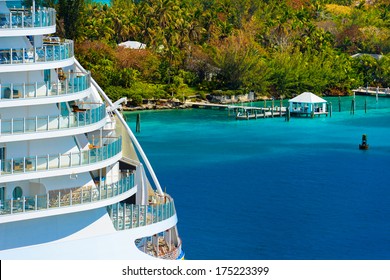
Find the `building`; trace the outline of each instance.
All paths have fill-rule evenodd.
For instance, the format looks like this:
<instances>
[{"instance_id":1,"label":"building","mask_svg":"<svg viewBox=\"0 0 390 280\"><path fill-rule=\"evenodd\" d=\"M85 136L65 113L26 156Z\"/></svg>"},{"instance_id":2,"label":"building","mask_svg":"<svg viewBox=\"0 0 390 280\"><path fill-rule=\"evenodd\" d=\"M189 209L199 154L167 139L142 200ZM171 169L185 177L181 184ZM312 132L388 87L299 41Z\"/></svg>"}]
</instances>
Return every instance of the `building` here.
<instances>
[{"instance_id":1,"label":"building","mask_svg":"<svg viewBox=\"0 0 390 280\"><path fill-rule=\"evenodd\" d=\"M314 94L310 92L305 92L289 100L289 110L291 115L300 116L311 116L324 114L327 115L327 101Z\"/></svg>"}]
</instances>

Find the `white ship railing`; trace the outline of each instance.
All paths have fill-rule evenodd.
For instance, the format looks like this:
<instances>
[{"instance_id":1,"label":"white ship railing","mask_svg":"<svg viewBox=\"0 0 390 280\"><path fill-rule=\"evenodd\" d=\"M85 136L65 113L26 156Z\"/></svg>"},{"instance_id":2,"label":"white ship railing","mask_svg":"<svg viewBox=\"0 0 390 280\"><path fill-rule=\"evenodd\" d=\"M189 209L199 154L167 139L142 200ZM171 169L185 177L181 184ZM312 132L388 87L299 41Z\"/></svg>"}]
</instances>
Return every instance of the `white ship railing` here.
<instances>
[{"instance_id":1,"label":"white ship railing","mask_svg":"<svg viewBox=\"0 0 390 280\"><path fill-rule=\"evenodd\" d=\"M173 260L181 259L184 255L181 244L181 240L178 236L178 243L176 244L167 240L165 240L163 236L158 236L158 246L152 242L153 237L145 237L142 243L136 244L137 248L141 251L149 255L160 259Z\"/></svg>"},{"instance_id":2,"label":"white ship railing","mask_svg":"<svg viewBox=\"0 0 390 280\"><path fill-rule=\"evenodd\" d=\"M75 188L59 190L47 192L46 194L31 196L23 196L17 199L7 199L1 202L0 203L0 215L5 215L17 213L44 210L55 208L74 206L104 200L115 197L128 191L134 187L134 174L130 174L116 182L110 185L86 186Z\"/></svg>"},{"instance_id":3,"label":"white ship railing","mask_svg":"<svg viewBox=\"0 0 390 280\"><path fill-rule=\"evenodd\" d=\"M119 120L123 125L136 149L139 153L146 166L159 194L162 195L163 191L160 184L158 179L147 157L138 141L121 114L118 110L114 105L110 99L96 82L92 77L91 79L92 85L96 88L99 93L110 107L115 108L113 111L115 113ZM78 68L84 71L86 71L76 59L75 63Z\"/></svg>"},{"instance_id":4,"label":"white ship railing","mask_svg":"<svg viewBox=\"0 0 390 280\"><path fill-rule=\"evenodd\" d=\"M135 228L149 225L166 220L175 215L176 213L173 199L171 198L167 202L162 204L140 205L122 203L118 203L110 206L108 210L114 226L116 230L123 230Z\"/></svg>"},{"instance_id":5,"label":"white ship railing","mask_svg":"<svg viewBox=\"0 0 390 280\"><path fill-rule=\"evenodd\" d=\"M0 162L1 166L0 172L0 176L14 174L27 173L40 171L44 171L81 166L85 166L103 161L113 157L121 152L122 148L122 138L108 138L112 141L108 141L101 147L93 145L93 149L83 150L76 152L72 152L64 154L52 154L6 159Z\"/></svg>"},{"instance_id":6,"label":"white ship railing","mask_svg":"<svg viewBox=\"0 0 390 280\"><path fill-rule=\"evenodd\" d=\"M41 27L56 26L56 12L54 8L49 8L43 7L45 8L39 8L35 11L32 11L32 9L21 8L19 9L11 9L9 13L0 13L0 33L2 29L27 28Z\"/></svg>"},{"instance_id":7,"label":"white ship railing","mask_svg":"<svg viewBox=\"0 0 390 280\"><path fill-rule=\"evenodd\" d=\"M71 58L74 56L73 41L67 40L61 41L56 41L44 43L42 47L24 48L17 49L15 48L0 49L0 64L29 64L39 62L48 62L59 61Z\"/></svg>"},{"instance_id":8,"label":"white ship railing","mask_svg":"<svg viewBox=\"0 0 390 280\"><path fill-rule=\"evenodd\" d=\"M86 111L72 113L68 115L64 115L50 116L52 115L41 116L5 119L0 119L0 136L3 135L22 134L27 133L43 132L73 128L81 127L97 123L106 117L105 105L103 104L98 107L90 109L77 109L80 110L84 110Z\"/></svg>"},{"instance_id":9,"label":"white ship railing","mask_svg":"<svg viewBox=\"0 0 390 280\"><path fill-rule=\"evenodd\" d=\"M50 97L71 94L77 93L89 89L91 86L91 78L90 73L78 73L70 72L65 75L67 75L66 79L62 81L60 80L54 83L49 82L23 83L14 83L0 84L0 100L26 99L35 98Z\"/></svg>"}]
</instances>

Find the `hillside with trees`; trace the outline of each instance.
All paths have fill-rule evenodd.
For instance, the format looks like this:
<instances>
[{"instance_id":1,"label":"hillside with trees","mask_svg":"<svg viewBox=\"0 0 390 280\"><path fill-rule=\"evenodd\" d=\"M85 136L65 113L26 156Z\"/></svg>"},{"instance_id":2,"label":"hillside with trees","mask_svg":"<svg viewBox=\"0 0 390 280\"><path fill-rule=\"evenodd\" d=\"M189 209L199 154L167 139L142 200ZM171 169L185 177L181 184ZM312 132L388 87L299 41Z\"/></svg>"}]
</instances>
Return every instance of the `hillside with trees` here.
<instances>
[{"instance_id":1,"label":"hillside with trees","mask_svg":"<svg viewBox=\"0 0 390 280\"><path fill-rule=\"evenodd\" d=\"M260 96L281 97L287 98L305 91L310 91L320 95L349 95L352 89L361 86L390 87L390 0L357 1L345 0L169 0L112 0L110 6L81 0L59 0L56 5L60 27L57 32L76 41L76 56L113 100L126 95L137 103L144 98L180 98L197 94L203 95L212 92L231 94L253 90ZM127 40L138 41L147 45L146 49L129 49L117 46ZM355 53L370 54L381 54L382 58L378 60L369 55L351 57Z\"/></svg>"}]
</instances>

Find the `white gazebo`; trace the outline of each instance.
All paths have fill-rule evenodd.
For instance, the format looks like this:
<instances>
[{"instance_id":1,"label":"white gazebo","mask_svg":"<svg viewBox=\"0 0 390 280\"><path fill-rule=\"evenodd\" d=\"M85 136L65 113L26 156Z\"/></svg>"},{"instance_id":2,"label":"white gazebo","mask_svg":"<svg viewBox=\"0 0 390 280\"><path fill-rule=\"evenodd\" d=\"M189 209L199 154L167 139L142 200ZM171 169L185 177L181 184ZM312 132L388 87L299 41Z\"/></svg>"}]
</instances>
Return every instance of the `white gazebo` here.
<instances>
[{"instance_id":1,"label":"white gazebo","mask_svg":"<svg viewBox=\"0 0 390 280\"><path fill-rule=\"evenodd\" d=\"M289 100L289 110L292 115L302 115L311 116L324 114L327 115L326 107L327 101L314 94L310 92L305 92Z\"/></svg>"}]
</instances>

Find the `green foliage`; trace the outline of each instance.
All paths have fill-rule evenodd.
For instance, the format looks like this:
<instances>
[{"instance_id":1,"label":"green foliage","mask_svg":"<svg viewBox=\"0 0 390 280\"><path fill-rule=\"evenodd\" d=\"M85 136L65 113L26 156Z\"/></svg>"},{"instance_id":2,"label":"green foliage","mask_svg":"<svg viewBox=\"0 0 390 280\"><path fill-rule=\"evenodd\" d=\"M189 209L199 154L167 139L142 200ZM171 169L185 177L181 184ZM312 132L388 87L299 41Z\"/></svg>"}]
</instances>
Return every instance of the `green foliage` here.
<instances>
[{"instance_id":1,"label":"green foliage","mask_svg":"<svg viewBox=\"0 0 390 280\"><path fill-rule=\"evenodd\" d=\"M82 12L84 8L84 0L58 0L58 14L59 18L63 20L65 35L66 38L73 39L77 38L78 33L79 29L80 17L80 12Z\"/></svg>"},{"instance_id":2,"label":"green foliage","mask_svg":"<svg viewBox=\"0 0 390 280\"><path fill-rule=\"evenodd\" d=\"M238 1L224 0L151 0L140 1L113 0L110 6L89 2L79 9L80 13L73 23L64 19L74 17L74 9L79 1L59 0L59 19L63 20L66 34L75 38L77 43L76 55L103 88L110 91L114 100L125 95L139 105L141 98L180 98L194 94L194 87L198 92L222 90L225 95L254 90L261 95L283 96L287 97L306 91L312 91L318 94L349 94L353 88L368 84L374 86L378 85L386 87L390 85L389 76L390 26L390 7L387 0L379 0L372 4L363 3L356 5L349 0L269 0L265 1L247 0ZM137 40L147 45L147 50L133 50L118 48L117 44L127 40ZM353 59L349 56L357 52L385 54L380 61L364 56ZM73 33L68 27L77 22L79 33ZM64 7L71 12L67 16Z\"/></svg>"}]
</instances>

